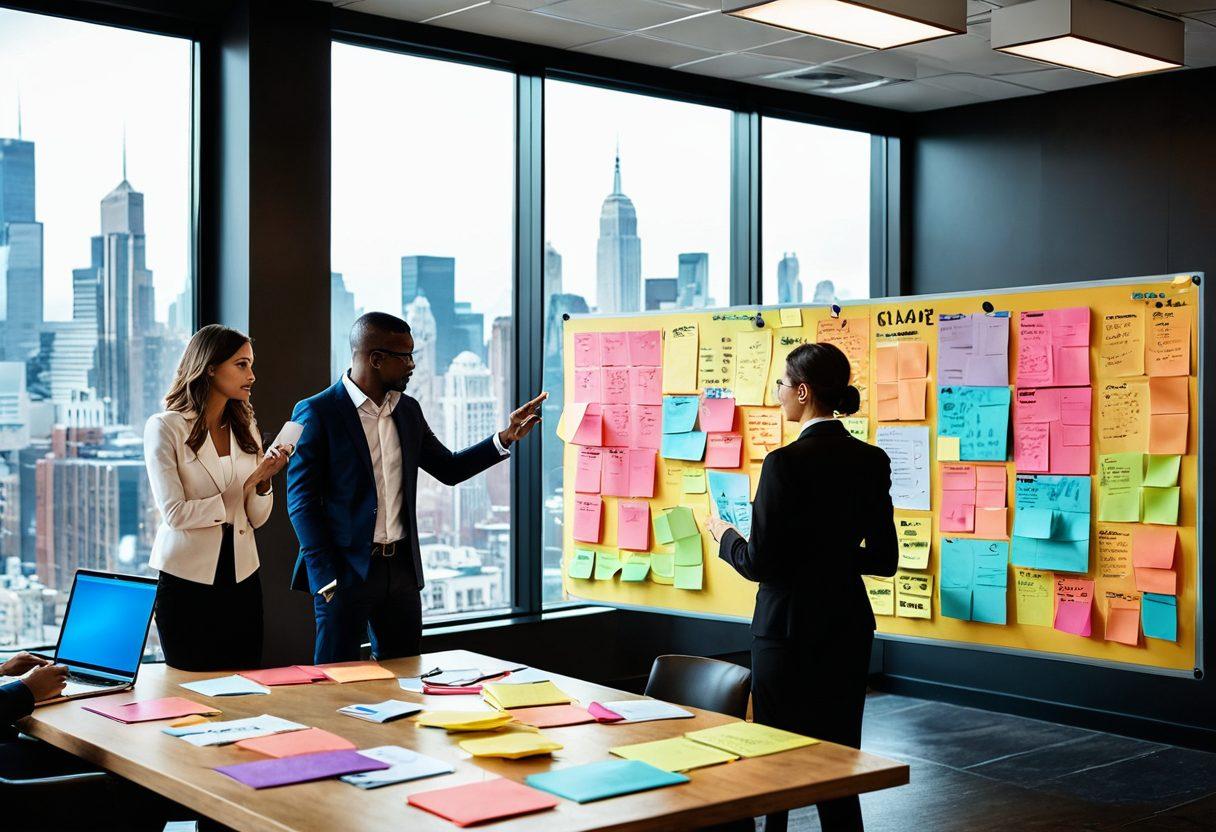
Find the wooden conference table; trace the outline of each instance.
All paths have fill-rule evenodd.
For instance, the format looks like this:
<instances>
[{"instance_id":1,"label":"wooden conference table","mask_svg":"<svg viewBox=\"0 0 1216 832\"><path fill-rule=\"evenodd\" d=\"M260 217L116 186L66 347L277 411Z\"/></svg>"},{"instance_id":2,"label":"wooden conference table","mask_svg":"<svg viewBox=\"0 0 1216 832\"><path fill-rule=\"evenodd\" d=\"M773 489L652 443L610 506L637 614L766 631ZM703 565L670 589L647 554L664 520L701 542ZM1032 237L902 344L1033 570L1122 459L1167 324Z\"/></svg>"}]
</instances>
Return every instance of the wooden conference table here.
<instances>
[{"instance_id":1,"label":"wooden conference table","mask_svg":"<svg viewBox=\"0 0 1216 832\"><path fill-rule=\"evenodd\" d=\"M125 725L81 709L88 699L41 707L19 724L21 730L238 830L444 830L457 828L446 820L406 805L408 794L504 776L521 782L528 774L610 758L609 747L680 736L685 732L735 721L729 716L693 709L696 718L617 725L595 723L542 730L565 748L552 756L512 760L471 758L456 745L467 736L418 726L409 718L379 725L337 714L339 706L395 699L419 702L434 710L468 709L481 700L472 696L425 696L402 690L395 679L345 684L324 683L273 687L270 695L209 698L178 687L179 683L223 674L181 672L160 664L142 667L135 691L108 697L116 703L179 696L222 709L224 721L267 713L331 731L363 748L394 744L452 762L456 773L366 791L334 780L256 791L212 770L216 767L263 758L232 746L198 748L161 732L167 721ZM908 766L828 742L792 751L691 771L691 783L584 804L561 800L556 809L483 826L495 830L662 830L685 829L809 805L821 800L907 784ZM468 651L447 651L381 663L399 676L414 676L436 667L479 667L487 672L513 665ZM553 682L580 703L638 698L628 693L554 674Z\"/></svg>"}]
</instances>

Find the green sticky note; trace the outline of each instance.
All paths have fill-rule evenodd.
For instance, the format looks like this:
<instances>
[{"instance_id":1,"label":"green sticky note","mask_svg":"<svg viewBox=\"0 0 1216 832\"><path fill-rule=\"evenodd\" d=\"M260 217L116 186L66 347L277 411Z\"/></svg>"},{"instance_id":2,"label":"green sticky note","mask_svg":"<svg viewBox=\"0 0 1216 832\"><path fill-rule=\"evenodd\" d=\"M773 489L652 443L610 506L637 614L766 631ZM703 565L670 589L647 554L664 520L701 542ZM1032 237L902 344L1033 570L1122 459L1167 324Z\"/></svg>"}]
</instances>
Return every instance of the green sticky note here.
<instances>
[{"instance_id":1,"label":"green sticky note","mask_svg":"<svg viewBox=\"0 0 1216 832\"><path fill-rule=\"evenodd\" d=\"M672 543L674 539L672 533L668 513L655 513L653 519L653 524L656 541L660 544L667 545Z\"/></svg>"},{"instance_id":2,"label":"green sticky note","mask_svg":"<svg viewBox=\"0 0 1216 832\"><path fill-rule=\"evenodd\" d=\"M684 494L703 494L707 492L705 473L703 469L685 470L682 480L682 490Z\"/></svg>"},{"instance_id":3,"label":"green sticky note","mask_svg":"<svg viewBox=\"0 0 1216 832\"><path fill-rule=\"evenodd\" d=\"M1168 525L1177 525L1178 520L1180 493L1180 487L1146 487L1142 489L1144 502L1144 523Z\"/></svg>"},{"instance_id":4,"label":"green sticky note","mask_svg":"<svg viewBox=\"0 0 1216 832\"><path fill-rule=\"evenodd\" d=\"M595 580L612 580L616 573L621 570L622 564L618 553L600 552L596 552L594 575Z\"/></svg>"},{"instance_id":5,"label":"green sticky note","mask_svg":"<svg viewBox=\"0 0 1216 832\"><path fill-rule=\"evenodd\" d=\"M701 590L703 586L703 569L702 565L698 564L694 566L675 566L675 575L674 579L676 588L688 590Z\"/></svg>"},{"instance_id":6,"label":"green sticky note","mask_svg":"<svg viewBox=\"0 0 1216 832\"><path fill-rule=\"evenodd\" d=\"M576 549L570 562L568 568L568 573L569 577L577 579L591 579L595 561L595 552L592 550Z\"/></svg>"},{"instance_id":7,"label":"green sticky note","mask_svg":"<svg viewBox=\"0 0 1216 832\"><path fill-rule=\"evenodd\" d=\"M686 566L700 566L703 562L702 539L698 534L697 536L682 538L675 541L674 563L677 567Z\"/></svg>"},{"instance_id":8,"label":"green sticky note","mask_svg":"<svg viewBox=\"0 0 1216 832\"><path fill-rule=\"evenodd\" d=\"M622 581L629 582L633 582L644 581L651 568L651 555L645 555L631 554L628 561L624 563L621 577Z\"/></svg>"},{"instance_id":9,"label":"green sticky note","mask_svg":"<svg viewBox=\"0 0 1216 832\"><path fill-rule=\"evenodd\" d=\"M674 578L674 555L663 553L655 553L651 555L651 576L653 581L655 577L668 579L666 582L670 583L670 579Z\"/></svg>"},{"instance_id":10,"label":"green sticky note","mask_svg":"<svg viewBox=\"0 0 1216 832\"><path fill-rule=\"evenodd\" d=\"M1181 455L1157 455L1148 455L1147 469L1143 482L1144 486L1159 487L1172 487L1178 485Z\"/></svg>"},{"instance_id":11,"label":"green sticky note","mask_svg":"<svg viewBox=\"0 0 1216 832\"><path fill-rule=\"evenodd\" d=\"M1099 459L1099 521L1138 522L1140 518L1140 489L1143 478L1143 454L1135 452L1102 455Z\"/></svg>"},{"instance_id":12,"label":"green sticky note","mask_svg":"<svg viewBox=\"0 0 1216 832\"><path fill-rule=\"evenodd\" d=\"M667 514L672 537L677 540L699 534L692 510L687 507L675 507Z\"/></svg>"}]
</instances>

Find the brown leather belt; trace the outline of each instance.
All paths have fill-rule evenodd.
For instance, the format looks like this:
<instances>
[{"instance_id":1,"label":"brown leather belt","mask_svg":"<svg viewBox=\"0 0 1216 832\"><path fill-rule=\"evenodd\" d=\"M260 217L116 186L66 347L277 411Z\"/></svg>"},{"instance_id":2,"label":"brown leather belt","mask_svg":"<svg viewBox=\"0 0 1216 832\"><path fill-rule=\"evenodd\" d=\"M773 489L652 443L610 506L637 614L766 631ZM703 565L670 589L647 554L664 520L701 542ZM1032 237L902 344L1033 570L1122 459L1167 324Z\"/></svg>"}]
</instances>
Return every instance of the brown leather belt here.
<instances>
[{"instance_id":1,"label":"brown leather belt","mask_svg":"<svg viewBox=\"0 0 1216 832\"><path fill-rule=\"evenodd\" d=\"M372 555L387 558L391 558L395 556L398 544L404 541L396 541L388 543L372 543Z\"/></svg>"}]
</instances>

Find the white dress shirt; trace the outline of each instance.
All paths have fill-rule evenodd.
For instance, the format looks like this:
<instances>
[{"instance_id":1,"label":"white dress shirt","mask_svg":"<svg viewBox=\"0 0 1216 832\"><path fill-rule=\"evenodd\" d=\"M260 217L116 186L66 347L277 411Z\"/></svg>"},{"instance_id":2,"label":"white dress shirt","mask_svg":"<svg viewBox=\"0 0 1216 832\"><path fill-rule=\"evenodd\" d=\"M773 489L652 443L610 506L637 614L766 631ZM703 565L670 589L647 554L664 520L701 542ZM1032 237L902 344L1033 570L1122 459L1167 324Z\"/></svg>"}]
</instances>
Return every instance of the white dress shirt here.
<instances>
[{"instance_id":1,"label":"white dress shirt","mask_svg":"<svg viewBox=\"0 0 1216 832\"><path fill-rule=\"evenodd\" d=\"M836 419L838 417L832 416L821 416L819 417L814 417L802 423L800 429L799 437L801 437L809 427L820 422Z\"/></svg>"}]
</instances>

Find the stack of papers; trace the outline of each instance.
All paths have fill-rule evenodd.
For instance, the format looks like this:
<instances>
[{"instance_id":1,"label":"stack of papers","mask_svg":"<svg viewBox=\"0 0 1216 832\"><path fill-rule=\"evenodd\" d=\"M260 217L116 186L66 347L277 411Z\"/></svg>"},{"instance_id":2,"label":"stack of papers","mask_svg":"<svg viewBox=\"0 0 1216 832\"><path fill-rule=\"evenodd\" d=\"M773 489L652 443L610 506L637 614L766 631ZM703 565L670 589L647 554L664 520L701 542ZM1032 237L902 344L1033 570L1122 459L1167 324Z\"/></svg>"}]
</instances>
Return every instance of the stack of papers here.
<instances>
[{"instance_id":1,"label":"stack of papers","mask_svg":"<svg viewBox=\"0 0 1216 832\"><path fill-rule=\"evenodd\" d=\"M383 723L420 712L423 709L421 705L397 700L387 700L383 702L372 704L354 704L338 709L340 713L363 720L376 723Z\"/></svg>"},{"instance_id":2,"label":"stack of papers","mask_svg":"<svg viewBox=\"0 0 1216 832\"><path fill-rule=\"evenodd\" d=\"M512 715L496 711L431 711L420 714L416 723L421 726L444 728L449 732L462 731L483 731L496 729L513 721Z\"/></svg>"},{"instance_id":3,"label":"stack of papers","mask_svg":"<svg viewBox=\"0 0 1216 832\"><path fill-rule=\"evenodd\" d=\"M462 827L474 824L532 813L554 808L557 804L556 798L503 777L465 785L413 794L408 799L409 804L444 818Z\"/></svg>"},{"instance_id":4,"label":"stack of papers","mask_svg":"<svg viewBox=\"0 0 1216 832\"><path fill-rule=\"evenodd\" d=\"M571 704L571 698L549 681L521 684L511 684L493 683L485 685L482 693L483 697L490 705L504 710L512 708L544 706L544 705Z\"/></svg>"},{"instance_id":5,"label":"stack of papers","mask_svg":"<svg viewBox=\"0 0 1216 832\"><path fill-rule=\"evenodd\" d=\"M318 670L334 682L347 683L386 679L394 679L395 675L375 662L367 662L358 661L352 662L333 663L315 666Z\"/></svg>"},{"instance_id":6,"label":"stack of papers","mask_svg":"<svg viewBox=\"0 0 1216 832\"><path fill-rule=\"evenodd\" d=\"M105 700L91 700L91 704L82 705L83 709L126 724L175 718L192 715L217 715L222 713L219 709L201 704L179 697L168 697L159 699L120 704Z\"/></svg>"},{"instance_id":7,"label":"stack of papers","mask_svg":"<svg viewBox=\"0 0 1216 832\"><path fill-rule=\"evenodd\" d=\"M270 689L241 675L231 675L192 682L182 683L181 687L206 696L234 696L255 694L260 695L270 695Z\"/></svg>"},{"instance_id":8,"label":"stack of papers","mask_svg":"<svg viewBox=\"0 0 1216 832\"><path fill-rule=\"evenodd\" d=\"M640 699L636 700L625 700L602 703L591 703L590 712L599 722L613 722L628 723L680 718L692 718L694 714L677 706L657 700L649 699Z\"/></svg>"},{"instance_id":9,"label":"stack of papers","mask_svg":"<svg viewBox=\"0 0 1216 832\"><path fill-rule=\"evenodd\" d=\"M355 750L355 745L341 737L319 728L308 728L304 730L282 733L258 738L243 740L236 743L237 747L262 754L269 757L278 758L332 751Z\"/></svg>"},{"instance_id":10,"label":"stack of papers","mask_svg":"<svg viewBox=\"0 0 1216 832\"><path fill-rule=\"evenodd\" d=\"M241 671L240 675L250 680L266 686L274 686L304 684L325 680L325 675L312 666L289 666L285 667L247 671Z\"/></svg>"},{"instance_id":11,"label":"stack of papers","mask_svg":"<svg viewBox=\"0 0 1216 832\"><path fill-rule=\"evenodd\" d=\"M549 753L563 748L562 744L554 742L538 732L513 732L482 738L466 740L459 743L461 749L476 757L499 757L509 759L516 759Z\"/></svg>"},{"instance_id":12,"label":"stack of papers","mask_svg":"<svg viewBox=\"0 0 1216 832\"><path fill-rule=\"evenodd\" d=\"M548 673L530 667L526 667L517 670L511 671L501 680L495 680L497 684L527 684L546 681L551 681L551 677Z\"/></svg>"},{"instance_id":13,"label":"stack of papers","mask_svg":"<svg viewBox=\"0 0 1216 832\"><path fill-rule=\"evenodd\" d=\"M395 746L382 746L360 751L360 755L390 765L387 769L350 774L340 777L343 781L363 789L370 789L454 772L455 768L446 762Z\"/></svg>"},{"instance_id":14,"label":"stack of papers","mask_svg":"<svg viewBox=\"0 0 1216 832\"><path fill-rule=\"evenodd\" d=\"M528 785L579 803L584 803L611 797L689 782L689 777L666 771L639 760L608 760L526 776L525 780Z\"/></svg>"},{"instance_id":15,"label":"stack of papers","mask_svg":"<svg viewBox=\"0 0 1216 832\"><path fill-rule=\"evenodd\" d=\"M611 754L627 759L642 761L663 770L671 772L681 772L703 767L734 761L739 756L684 738L675 738L616 747L609 750Z\"/></svg>"},{"instance_id":16,"label":"stack of papers","mask_svg":"<svg viewBox=\"0 0 1216 832\"><path fill-rule=\"evenodd\" d=\"M746 758L757 757L817 744L819 740L752 722L740 721L687 733L685 737L696 742Z\"/></svg>"},{"instance_id":17,"label":"stack of papers","mask_svg":"<svg viewBox=\"0 0 1216 832\"><path fill-rule=\"evenodd\" d=\"M229 744L237 741L292 731L305 730L307 726L266 714L256 717L218 722L210 722L179 728L165 728L162 732L182 739L198 747Z\"/></svg>"},{"instance_id":18,"label":"stack of papers","mask_svg":"<svg viewBox=\"0 0 1216 832\"><path fill-rule=\"evenodd\" d=\"M390 764L360 754L352 750L342 750L247 763L216 768L216 771L253 788L260 789L314 781L354 773L389 769Z\"/></svg>"}]
</instances>

